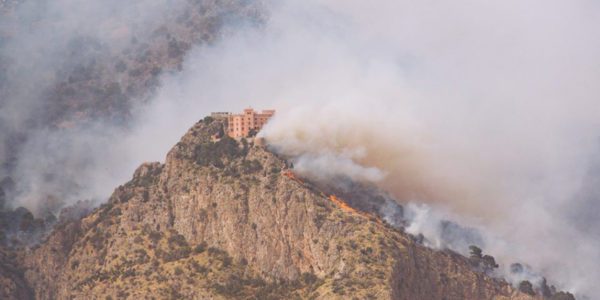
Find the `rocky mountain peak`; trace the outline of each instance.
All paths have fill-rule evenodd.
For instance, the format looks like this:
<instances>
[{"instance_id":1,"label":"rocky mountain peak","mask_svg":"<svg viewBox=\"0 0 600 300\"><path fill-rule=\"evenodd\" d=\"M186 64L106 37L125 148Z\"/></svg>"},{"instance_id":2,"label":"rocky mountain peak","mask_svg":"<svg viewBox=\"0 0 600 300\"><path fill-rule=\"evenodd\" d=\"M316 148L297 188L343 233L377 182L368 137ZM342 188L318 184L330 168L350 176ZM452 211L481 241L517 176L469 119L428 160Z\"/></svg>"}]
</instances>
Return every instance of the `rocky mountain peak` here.
<instances>
[{"instance_id":1,"label":"rocky mountain peak","mask_svg":"<svg viewBox=\"0 0 600 300\"><path fill-rule=\"evenodd\" d=\"M326 191L324 187L297 176L286 160L264 146L246 140L236 141L223 134L227 123L207 117L193 126L169 152L164 164L156 162L143 164L136 170L132 179L115 190L109 201L83 218L61 223L46 240L15 258L20 267L12 267L5 258L0 278L8 283L1 292L4 299L23 299L24 295L38 299L285 299L291 298L310 299L542 299L544 295L525 293L474 268L468 259L450 251L436 251L423 246L418 240L380 218L375 210L364 209Z\"/></svg>"}]
</instances>

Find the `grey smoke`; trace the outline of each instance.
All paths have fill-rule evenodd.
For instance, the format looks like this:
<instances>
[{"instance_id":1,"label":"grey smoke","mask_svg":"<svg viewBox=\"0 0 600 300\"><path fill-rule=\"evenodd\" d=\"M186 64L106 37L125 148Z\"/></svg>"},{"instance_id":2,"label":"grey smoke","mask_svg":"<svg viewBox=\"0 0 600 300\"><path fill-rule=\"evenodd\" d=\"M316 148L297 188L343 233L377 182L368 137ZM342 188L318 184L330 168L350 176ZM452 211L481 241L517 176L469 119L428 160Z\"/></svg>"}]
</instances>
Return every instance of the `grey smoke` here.
<instances>
[{"instance_id":1,"label":"grey smoke","mask_svg":"<svg viewBox=\"0 0 600 300\"><path fill-rule=\"evenodd\" d=\"M228 30L260 20L260 7L256 2L172 0L98 1L94 2L77 0L26 0L4 5L0 21L0 179L9 178L16 183L15 191L9 195L9 207L25 206L38 215L57 211L63 206L82 200L104 201L113 188L127 179L135 165L139 163L134 154L128 155L126 142L137 118L160 84L160 75L178 72L180 60L191 45L204 46L226 35ZM199 16L192 20L191 15Z\"/></svg>"},{"instance_id":2,"label":"grey smoke","mask_svg":"<svg viewBox=\"0 0 600 300\"><path fill-rule=\"evenodd\" d=\"M84 190L91 175L88 171L100 163L109 143L109 137L117 134L112 120L86 120L75 112L89 113L101 109L89 99L82 97L75 103L63 103L51 97L59 83L73 80L83 72L98 63L110 63L105 61L107 57L123 50L133 36L148 34L144 28L154 28L177 8L176 1L159 0L143 1L109 1L95 2L71 0L47 1L43 0L30 0L14 5L14 9L3 15L0 21L0 58L3 63L0 108L0 158L4 167L0 170L0 177L11 176L17 182L19 195L14 205L24 205L37 212L39 199L52 194L64 203L69 203L83 195L75 195L79 191ZM80 117L84 122L73 127ZM69 113L67 105L75 108ZM122 99L123 106L128 99ZM94 193L87 197L99 195Z\"/></svg>"}]
</instances>

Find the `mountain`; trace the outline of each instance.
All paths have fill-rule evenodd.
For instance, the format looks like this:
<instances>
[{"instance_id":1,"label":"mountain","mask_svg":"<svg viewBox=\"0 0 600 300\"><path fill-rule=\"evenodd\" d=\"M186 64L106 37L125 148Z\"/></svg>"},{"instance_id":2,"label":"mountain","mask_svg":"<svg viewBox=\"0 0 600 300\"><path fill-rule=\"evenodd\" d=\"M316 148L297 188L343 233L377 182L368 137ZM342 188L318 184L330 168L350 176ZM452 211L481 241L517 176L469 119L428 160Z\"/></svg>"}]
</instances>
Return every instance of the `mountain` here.
<instances>
[{"instance_id":1,"label":"mountain","mask_svg":"<svg viewBox=\"0 0 600 300\"><path fill-rule=\"evenodd\" d=\"M516 289L503 280L491 277L483 268L474 266L474 260L448 250L440 251L425 247L419 239L384 221L377 214L357 208L306 178L297 178L291 165L263 143L239 142L222 135L227 122L206 118L193 126L169 152L164 163L145 163L135 171L132 180L117 188L107 202L84 217L62 220L48 237L36 246L0 252L0 298L6 299L544 299L543 292L549 299L573 299L570 295L524 288Z\"/></svg>"}]
</instances>

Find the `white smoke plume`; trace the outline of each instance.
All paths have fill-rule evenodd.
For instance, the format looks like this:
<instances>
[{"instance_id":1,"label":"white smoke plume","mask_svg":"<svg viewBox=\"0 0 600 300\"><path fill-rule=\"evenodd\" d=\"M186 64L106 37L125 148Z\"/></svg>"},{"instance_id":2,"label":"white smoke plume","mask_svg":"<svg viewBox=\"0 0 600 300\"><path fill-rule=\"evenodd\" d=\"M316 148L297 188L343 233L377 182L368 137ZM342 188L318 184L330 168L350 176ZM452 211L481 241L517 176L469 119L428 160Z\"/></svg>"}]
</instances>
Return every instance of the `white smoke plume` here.
<instances>
[{"instance_id":1,"label":"white smoke plume","mask_svg":"<svg viewBox=\"0 0 600 300\"><path fill-rule=\"evenodd\" d=\"M161 160L168 149L193 122L212 111L238 111L249 105L259 108L277 108L277 114L261 134L281 152L294 157L299 169L307 174L329 176L343 175L378 185L404 203L412 202L429 207L421 228L416 221L411 229L436 242L436 228L427 225L427 218L449 219L481 231L485 250L504 266L521 261L569 291L593 297L600 294L600 254L598 217L597 168L600 127L599 91L600 4L588 0L480 1L365 1L310 0L300 1L265 2L270 17L263 27L243 29L211 46L198 47L189 54L179 74L163 76L163 86L149 105L134 108L135 126L110 143L117 150L102 161L113 179L126 178L135 162Z\"/></svg>"}]
</instances>

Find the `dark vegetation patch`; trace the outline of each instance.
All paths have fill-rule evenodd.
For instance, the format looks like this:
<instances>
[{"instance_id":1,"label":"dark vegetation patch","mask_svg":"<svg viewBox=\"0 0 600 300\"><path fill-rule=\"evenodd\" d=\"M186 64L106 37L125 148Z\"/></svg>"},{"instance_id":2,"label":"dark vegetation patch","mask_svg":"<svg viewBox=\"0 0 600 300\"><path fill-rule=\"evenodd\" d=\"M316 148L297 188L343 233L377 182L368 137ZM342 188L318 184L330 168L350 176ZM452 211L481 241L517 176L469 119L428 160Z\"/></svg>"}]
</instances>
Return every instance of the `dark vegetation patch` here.
<instances>
[{"instance_id":1,"label":"dark vegetation patch","mask_svg":"<svg viewBox=\"0 0 600 300\"><path fill-rule=\"evenodd\" d=\"M235 275L230 275L224 282L215 283L212 287L217 293L228 298L255 299L303 299L303 295L312 293L324 282L312 273L302 273L299 279L291 281L280 280L282 281L267 282L261 278Z\"/></svg>"},{"instance_id":2,"label":"dark vegetation patch","mask_svg":"<svg viewBox=\"0 0 600 300\"><path fill-rule=\"evenodd\" d=\"M249 174L255 173L260 171L264 168L263 167L259 161L254 159L252 160L246 160L242 161L242 163L240 167L242 173Z\"/></svg>"},{"instance_id":3,"label":"dark vegetation patch","mask_svg":"<svg viewBox=\"0 0 600 300\"><path fill-rule=\"evenodd\" d=\"M171 262L183 259L189 257L192 251L190 246L182 235L174 233L167 239L168 246L168 250L157 249L155 250L156 256L160 258L165 262Z\"/></svg>"},{"instance_id":4,"label":"dark vegetation patch","mask_svg":"<svg viewBox=\"0 0 600 300\"><path fill-rule=\"evenodd\" d=\"M239 157L243 156L244 152L242 148L240 148L238 142L228 136L226 136L215 142L205 142L195 146L194 153L194 159L197 165L205 167L208 166L213 166L222 170L225 166L225 163Z\"/></svg>"},{"instance_id":5,"label":"dark vegetation patch","mask_svg":"<svg viewBox=\"0 0 600 300\"><path fill-rule=\"evenodd\" d=\"M470 249L470 254L469 261L473 267L483 272L488 273L499 267L499 266L496 262L494 257L489 255L483 255L482 250L476 246L472 245L468 248Z\"/></svg>"}]
</instances>

